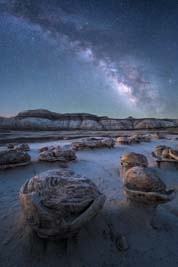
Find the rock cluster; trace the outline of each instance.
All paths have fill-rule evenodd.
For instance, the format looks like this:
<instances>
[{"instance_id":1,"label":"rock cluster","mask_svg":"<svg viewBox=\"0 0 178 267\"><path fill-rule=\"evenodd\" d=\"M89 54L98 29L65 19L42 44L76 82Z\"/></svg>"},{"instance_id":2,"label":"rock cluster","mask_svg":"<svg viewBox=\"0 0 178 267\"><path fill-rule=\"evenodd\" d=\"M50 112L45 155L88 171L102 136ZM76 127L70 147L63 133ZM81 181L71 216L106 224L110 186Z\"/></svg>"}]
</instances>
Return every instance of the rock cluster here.
<instances>
[{"instance_id":1,"label":"rock cluster","mask_svg":"<svg viewBox=\"0 0 178 267\"><path fill-rule=\"evenodd\" d=\"M91 148L89 149L100 148L113 148L115 144L115 142L113 138L97 138L89 137L91 138L81 139L83 140L73 142L72 145L74 150L79 150L86 149Z\"/></svg>"},{"instance_id":2,"label":"rock cluster","mask_svg":"<svg viewBox=\"0 0 178 267\"><path fill-rule=\"evenodd\" d=\"M26 152L18 150L2 150L4 151L0 151L0 169L4 169L16 167L21 166L27 165L31 163L31 159L29 155Z\"/></svg>"},{"instance_id":3,"label":"rock cluster","mask_svg":"<svg viewBox=\"0 0 178 267\"><path fill-rule=\"evenodd\" d=\"M105 197L99 191L94 183L90 180L82 176L74 174L74 173L67 170L57 169L59 170L52 170L44 172L30 179L21 187L19 195L25 218L28 223L40 238L54 239L65 239L77 233L82 227L86 223L94 217L102 208L105 201Z\"/></svg>"},{"instance_id":4,"label":"rock cluster","mask_svg":"<svg viewBox=\"0 0 178 267\"><path fill-rule=\"evenodd\" d=\"M65 162L74 160L76 159L76 155L74 150L73 149L69 147L70 148L63 146L65 147L57 146L53 146L49 147L44 147L40 149L39 160L42 161L52 162L59 161Z\"/></svg>"}]
</instances>

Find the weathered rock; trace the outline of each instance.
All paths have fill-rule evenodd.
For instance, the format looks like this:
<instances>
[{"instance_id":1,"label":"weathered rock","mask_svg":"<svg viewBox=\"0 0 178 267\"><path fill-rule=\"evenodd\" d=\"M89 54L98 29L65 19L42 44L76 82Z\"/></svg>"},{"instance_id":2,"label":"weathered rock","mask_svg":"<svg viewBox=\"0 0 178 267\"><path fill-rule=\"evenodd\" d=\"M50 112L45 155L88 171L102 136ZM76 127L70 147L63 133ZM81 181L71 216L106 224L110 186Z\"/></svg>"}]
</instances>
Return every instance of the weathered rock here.
<instances>
[{"instance_id":1,"label":"weathered rock","mask_svg":"<svg viewBox=\"0 0 178 267\"><path fill-rule=\"evenodd\" d=\"M152 156L157 160L163 160L167 159L172 160L177 160L178 162L178 150L173 149L170 147L165 146L163 145L159 145L158 147L157 145L152 153Z\"/></svg>"},{"instance_id":2,"label":"weathered rock","mask_svg":"<svg viewBox=\"0 0 178 267\"><path fill-rule=\"evenodd\" d=\"M170 201L174 199L176 194L176 190L174 189L166 190L166 186L153 169L149 168L137 167L132 167L125 173L124 180L124 192L126 196L125 206L129 215L132 219L133 228L139 229L144 228L152 228L157 229L161 227L161 223L157 221L157 206L165 203Z\"/></svg>"},{"instance_id":3,"label":"weathered rock","mask_svg":"<svg viewBox=\"0 0 178 267\"><path fill-rule=\"evenodd\" d=\"M50 239L62 239L67 238L77 233L82 227L85 224L89 221L96 215L97 215L102 208L105 201L105 197L99 191L94 183L90 180L67 170L60 170L51 170L40 174L31 178L21 187L19 195L25 218L32 229L36 232L39 237Z\"/></svg>"},{"instance_id":4,"label":"weathered rock","mask_svg":"<svg viewBox=\"0 0 178 267\"><path fill-rule=\"evenodd\" d=\"M79 150L86 149L91 148L89 149L100 148L113 148L115 144L115 143L114 139L110 138L95 138L89 137L91 138L88 138L78 141L72 143L72 146L74 150Z\"/></svg>"},{"instance_id":5,"label":"weathered rock","mask_svg":"<svg viewBox=\"0 0 178 267\"><path fill-rule=\"evenodd\" d=\"M169 149L169 156L174 160L178 161L178 150Z\"/></svg>"},{"instance_id":6,"label":"weathered rock","mask_svg":"<svg viewBox=\"0 0 178 267\"><path fill-rule=\"evenodd\" d=\"M39 151L40 153L46 151L48 151L49 147L48 149L48 146L46 146L39 149Z\"/></svg>"},{"instance_id":7,"label":"weathered rock","mask_svg":"<svg viewBox=\"0 0 178 267\"><path fill-rule=\"evenodd\" d=\"M136 134L135 137L135 139L139 141L140 142L150 142L152 137L150 134Z\"/></svg>"},{"instance_id":8,"label":"weathered rock","mask_svg":"<svg viewBox=\"0 0 178 267\"><path fill-rule=\"evenodd\" d=\"M21 144L15 144L11 143L7 145L7 148L11 150L16 150L25 151L29 151L30 149L29 145L25 143Z\"/></svg>"},{"instance_id":9,"label":"weathered rock","mask_svg":"<svg viewBox=\"0 0 178 267\"><path fill-rule=\"evenodd\" d=\"M178 151L177 149L173 149L169 147L165 146L156 146L153 152L152 151L152 155L158 167L161 168L168 169L166 168L173 169L178 169Z\"/></svg>"},{"instance_id":10,"label":"weathered rock","mask_svg":"<svg viewBox=\"0 0 178 267\"><path fill-rule=\"evenodd\" d=\"M144 167L148 167L148 162L146 157L142 154L137 153L133 152L127 152L125 153L121 156L120 160L122 175L124 176L127 171L128 170L133 167L137 166Z\"/></svg>"},{"instance_id":11,"label":"weathered rock","mask_svg":"<svg viewBox=\"0 0 178 267\"><path fill-rule=\"evenodd\" d=\"M52 147L46 148L46 147L40 150L43 152L40 152L39 156L39 160L42 161L54 162L55 161L62 161L62 162L75 160L76 159L76 155L74 150L69 148L57 146L57 147L50 146Z\"/></svg>"},{"instance_id":12,"label":"weathered rock","mask_svg":"<svg viewBox=\"0 0 178 267\"><path fill-rule=\"evenodd\" d=\"M127 145L131 144L131 141L129 137L125 136L121 136L117 138L116 142L123 145Z\"/></svg>"},{"instance_id":13,"label":"weathered rock","mask_svg":"<svg viewBox=\"0 0 178 267\"><path fill-rule=\"evenodd\" d=\"M140 140L139 135L135 134L136 135L133 135L129 137L130 143L131 144L135 144L140 143Z\"/></svg>"},{"instance_id":14,"label":"weathered rock","mask_svg":"<svg viewBox=\"0 0 178 267\"><path fill-rule=\"evenodd\" d=\"M26 143L22 143L24 144L19 144L17 147L17 149L24 151L29 151L30 149L29 145Z\"/></svg>"},{"instance_id":15,"label":"weathered rock","mask_svg":"<svg viewBox=\"0 0 178 267\"><path fill-rule=\"evenodd\" d=\"M15 167L22 166L29 164L30 164L31 160L30 156L26 152L18 150L2 150L4 151L0 151L0 169L4 169L11 168Z\"/></svg>"},{"instance_id":16,"label":"weathered rock","mask_svg":"<svg viewBox=\"0 0 178 267\"><path fill-rule=\"evenodd\" d=\"M8 145L7 143L7 148L10 149L15 149L13 148L17 145L13 143L9 143Z\"/></svg>"},{"instance_id":17,"label":"weathered rock","mask_svg":"<svg viewBox=\"0 0 178 267\"><path fill-rule=\"evenodd\" d=\"M174 190L170 190L166 191L166 186L164 183L158 176L154 170L150 168L136 167L132 167L132 168L128 170L125 174L124 179L124 190L126 195L129 200L138 202L142 202L146 204L152 205L156 205L170 201L175 197L175 192Z\"/></svg>"},{"instance_id":18,"label":"weathered rock","mask_svg":"<svg viewBox=\"0 0 178 267\"><path fill-rule=\"evenodd\" d=\"M134 128L137 129L155 129L164 128L175 127L177 125L177 121L176 120L166 119L158 119L153 118L149 119L145 119L135 120L134 124Z\"/></svg>"},{"instance_id":19,"label":"weathered rock","mask_svg":"<svg viewBox=\"0 0 178 267\"><path fill-rule=\"evenodd\" d=\"M129 136L121 136L117 138L116 142L120 144L126 145L137 144L141 142L148 142L152 139L151 138L149 135L145 135L136 134Z\"/></svg>"}]
</instances>

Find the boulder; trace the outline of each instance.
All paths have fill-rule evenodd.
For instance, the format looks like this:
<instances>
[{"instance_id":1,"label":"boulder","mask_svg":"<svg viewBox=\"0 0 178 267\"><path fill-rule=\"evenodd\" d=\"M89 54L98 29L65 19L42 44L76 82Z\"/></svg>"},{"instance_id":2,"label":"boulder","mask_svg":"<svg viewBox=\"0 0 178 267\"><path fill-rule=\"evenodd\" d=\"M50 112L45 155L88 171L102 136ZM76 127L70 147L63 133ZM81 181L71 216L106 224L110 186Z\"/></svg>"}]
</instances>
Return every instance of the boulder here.
<instances>
[{"instance_id":1,"label":"boulder","mask_svg":"<svg viewBox=\"0 0 178 267\"><path fill-rule=\"evenodd\" d=\"M41 151L39 155L39 160L42 161L46 161L51 162L60 161L65 162L75 160L77 158L74 150L70 148L57 146L56 147L52 146L50 147L45 147L39 150Z\"/></svg>"},{"instance_id":2,"label":"boulder","mask_svg":"<svg viewBox=\"0 0 178 267\"><path fill-rule=\"evenodd\" d=\"M60 239L64 239L72 236L79 232L83 225L84 225L100 212L105 202L105 197L100 192L94 183L90 180L82 176L74 174L68 170L63 170L59 169L57 170L52 170L44 172L30 179L21 187L19 195L25 218L30 227L36 232L39 237L53 240Z\"/></svg>"},{"instance_id":3,"label":"boulder","mask_svg":"<svg viewBox=\"0 0 178 267\"><path fill-rule=\"evenodd\" d=\"M175 190L166 190L166 186L163 181L162 181L154 170L150 168L136 167L132 167L125 173L124 180L124 190L127 198L132 201L141 202L150 205L156 206L162 203L165 203L172 200L175 196Z\"/></svg>"},{"instance_id":4,"label":"boulder","mask_svg":"<svg viewBox=\"0 0 178 267\"><path fill-rule=\"evenodd\" d=\"M121 136L117 138L116 141L118 143L123 145L127 145L131 144L130 140L128 136Z\"/></svg>"},{"instance_id":5,"label":"boulder","mask_svg":"<svg viewBox=\"0 0 178 267\"><path fill-rule=\"evenodd\" d=\"M113 138L99 138L89 137L91 138L81 139L83 140L73 142L72 145L73 149L76 150L88 149L88 148L92 149L97 148L113 148L115 144L115 142Z\"/></svg>"},{"instance_id":6,"label":"boulder","mask_svg":"<svg viewBox=\"0 0 178 267\"><path fill-rule=\"evenodd\" d=\"M156 163L159 168L170 169L178 169L178 150L175 146L175 149L163 145L159 145L158 147L157 145L152 153L152 156Z\"/></svg>"},{"instance_id":7,"label":"boulder","mask_svg":"<svg viewBox=\"0 0 178 267\"><path fill-rule=\"evenodd\" d=\"M131 220L133 229L135 228L141 230L141 228L149 230L151 228L157 229L163 226L157 219L159 217L155 215L157 215L157 206L168 202L174 199L176 195L176 190L174 189L167 190L165 184L157 174L155 170L150 168L145 168L136 166L131 168L126 171L124 178L124 193L126 197L125 205L127 210L128 215Z\"/></svg>"},{"instance_id":8,"label":"boulder","mask_svg":"<svg viewBox=\"0 0 178 267\"><path fill-rule=\"evenodd\" d=\"M4 169L16 167L21 166L23 166L31 163L31 159L28 153L24 152L25 151L15 150L2 150L4 151L0 151L0 169Z\"/></svg>"},{"instance_id":9,"label":"boulder","mask_svg":"<svg viewBox=\"0 0 178 267\"><path fill-rule=\"evenodd\" d=\"M170 147L168 147L164 145L158 145L158 147L157 145L152 153L153 158L157 160L173 160L178 161L178 151L177 149L173 149Z\"/></svg>"},{"instance_id":10,"label":"boulder","mask_svg":"<svg viewBox=\"0 0 178 267\"><path fill-rule=\"evenodd\" d=\"M121 169L122 175L125 176L125 173L131 168L137 166L144 167L144 168L148 167L148 162L146 157L142 154L137 153L133 152L127 152L123 154L120 159Z\"/></svg>"}]
</instances>

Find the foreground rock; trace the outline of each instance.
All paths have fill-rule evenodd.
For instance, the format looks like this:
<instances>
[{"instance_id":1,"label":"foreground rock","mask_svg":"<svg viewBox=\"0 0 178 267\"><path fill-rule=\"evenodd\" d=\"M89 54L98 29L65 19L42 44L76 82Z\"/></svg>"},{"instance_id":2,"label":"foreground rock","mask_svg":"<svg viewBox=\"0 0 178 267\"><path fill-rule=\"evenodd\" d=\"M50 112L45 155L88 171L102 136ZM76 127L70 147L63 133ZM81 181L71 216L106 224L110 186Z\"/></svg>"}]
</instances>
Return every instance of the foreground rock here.
<instances>
[{"instance_id":1,"label":"foreground rock","mask_svg":"<svg viewBox=\"0 0 178 267\"><path fill-rule=\"evenodd\" d=\"M91 138L88 138L78 141L72 143L72 146L74 150L79 150L86 149L91 148L89 149L100 148L113 148L115 144L115 142L113 138L95 138L89 137Z\"/></svg>"},{"instance_id":2,"label":"foreground rock","mask_svg":"<svg viewBox=\"0 0 178 267\"><path fill-rule=\"evenodd\" d=\"M3 150L5 151L0 151L0 168L1 170L10 168L14 168L15 167L27 165L31 163L31 159L27 152L16 150Z\"/></svg>"},{"instance_id":3,"label":"foreground rock","mask_svg":"<svg viewBox=\"0 0 178 267\"><path fill-rule=\"evenodd\" d=\"M26 220L31 227L37 234L40 238L54 239L64 239L74 235L82 228L82 226L92 219L96 215L97 215L102 208L106 198L100 193L95 184L86 178L66 170L51 170L40 174L31 178L21 187L19 197L20 195L20 200Z\"/></svg>"},{"instance_id":4,"label":"foreground rock","mask_svg":"<svg viewBox=\"0 0 178 267\"><path fill-rule=\"evenodd\" d=\"M35 110L29 110L19 113L16 117L8 118L0 117L0 129L23 130L123 130L146 129L159 129L173 127L178 127L178 120L174 119L156 119L152 118L148 119L135 119L131 117L124 119L117 119L109 118L105 116L101 117L95 115L83 113L60 114L43 109L39 109Z\"/></svg>"},{"instance_id":5,"label":"foreground rock","mask_svg":"<svg viewBox=\"0 0 178 267\"><path fill-rule=\"evenodd\" d=\"M75 151L71 148L58 146L54 147L53 146L49 147L45 147L40 149L40 151L39 160L42 161L52 162L59 161L66 162L76 160L77 157L76 156Z\"/></svg>"},{"instance_id":6,"label":"foreground rock","mask_svg":"<svg viewBox=\"0 0 178 267\"><path fill-rule=\"evenodd\" d=\"M162 180L158 176L154 170L150 168L137 167L133 167L125 173L124 180L124 190L126 197L128 207L132 215L135 222L141 221L147 227L154 227L154 217L156 214L156 207L161 204L171 201L175 196L175 190L173 189L167 191L166 186Z\"/></svg>"},{"instance_id":7,"label":"foreground rock","mask_svg":"<svg viewBox=\"0 0 178 267\"><path fill-rule=\"evenodd\" d=\"M163 203L172 200L172 194L169 194L173 191L166 191L166 186L162 180L161 180L153 169L149 168L137 167L133 167L127 171L124 178L124 182L125 192L128 198L135 201L139 201L143 202L147 204L153 204L155 205Z\"/></svg>"}]
</instances>

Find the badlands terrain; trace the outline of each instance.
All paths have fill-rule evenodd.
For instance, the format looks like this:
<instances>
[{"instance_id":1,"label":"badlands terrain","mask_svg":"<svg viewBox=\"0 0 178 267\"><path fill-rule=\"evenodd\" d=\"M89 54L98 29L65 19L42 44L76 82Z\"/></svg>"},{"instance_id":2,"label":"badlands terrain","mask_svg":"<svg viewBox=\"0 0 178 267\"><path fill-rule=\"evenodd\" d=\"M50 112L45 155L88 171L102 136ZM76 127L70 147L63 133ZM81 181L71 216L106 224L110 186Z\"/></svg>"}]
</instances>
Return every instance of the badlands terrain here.
<instances>
[{"instance_id":1,"label":"badlands terrain","mask_svg":"<svg viewBox=\"0 0 178 267\"><path fill-rule=\"evenodd\" d=\"M125 152L134 152L144 154L147 158L150 167L155 170L166 185L168 189L173 188L177 191L178 187L178 170L174 168L157 168L151 153L158 144L178 149L178 132L172 130L168 127L176 127L177 120L158 120L162 128L149 126L158 121L152 118L152 124L146 124L149 129L136 128L141 122L134 120L134 129L129 130L129 128L113 130L113 123L107 122L108 131L101 129L97 131L90 126L89 122L79 125L87 125L87 130L75 128L72 132L65 129L61 131L49 131L48 126L54 123L59 127L59 122L50 118L45 118L45 122L38 118L27 117L23 113L12 119L1 119L0 151L7 149L7 144L14 143L28 143L30 149L28 153L31 158L31 164L15 168L0 170L0 263L2 267L24 266L31 267L57 266L68 267L82 267L151 266L159 267L178 266L178 195L170 202L158 206L154 227L148 227L142 222L142 218L135 219L135 215L128 212L123 187L123 180L121 175L120 158ZM77 235L68 239L55 241L38 238L31 230L24 219L19 200L19 190L26 180L44 171L58 168L73 171L78 174L85 176L95 183L100 191L106 198L103 208L98 215L86 224ZM113 148L89 148L75 151L77 159L66 163L43 161L39 161L39 150L44 147L71 146L72 142L81 141L87 137L113 137L115 141L118 136L132 136L136 133L141 133L150 137L150 142L143 142L127 144L116 143ZM48 131L38 131L40 126L43 130L47 127ZM133 126L133 118L128 118L127 123L131 121ZM29 124L32 128L36 127L36 131L31 131ZM67 119L72 126L71 120L67 114ZM18 127L22 127L20 131L16 131ZM117 128L121 125L120 119ZM121 238L123 242L119 242Z\"/></svg>"}]
</instances>

